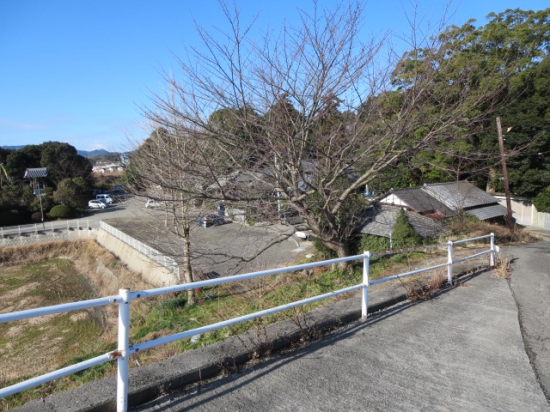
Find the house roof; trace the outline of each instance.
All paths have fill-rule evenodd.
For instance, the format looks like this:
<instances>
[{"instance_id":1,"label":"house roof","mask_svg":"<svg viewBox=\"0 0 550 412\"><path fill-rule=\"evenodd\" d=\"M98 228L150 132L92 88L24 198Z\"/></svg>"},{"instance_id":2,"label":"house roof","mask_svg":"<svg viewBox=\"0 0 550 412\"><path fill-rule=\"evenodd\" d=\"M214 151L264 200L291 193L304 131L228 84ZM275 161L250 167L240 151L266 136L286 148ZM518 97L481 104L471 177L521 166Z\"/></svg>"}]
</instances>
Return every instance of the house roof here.
<instances>
[{"instance_id":1,"label":"house roof","mask_svg":"<svg viewBox=\"0 0 550 412\"><path fill-rule=\"evenodd\" d=\"M477 207L483 205L488 205L498 203L497 199L465 180L456 182L435 184L425 184L422 189L439 201L443 203L451 209L456 211L462 209L464 210L473 207Z\"/></svg>"},{"instance_id":2,"label":"house roof","mask_svg":"<svg viewBox=\"0 0 550 412\"><path fill-rule=\"evenodd\" d=\"M435 184L426 184L420 187L394 190L391 193L380 199L381 204L400 206L424 215L436 213L444 217L450 217L455 215L461 211L474 216L481 220L484 220L501 216L506 215L506 209L498 203L497 199L483 191L467 181Z\"/></svg>"},{"instance_id":3,"label":"house roof","mask_svg":"<svg viewBox=\"0 0 550 412\"><path fill-rule=\"evenodd\" d=\"M499 204L495 205L484 206L479 208L470 209L465 211L466 214L474 216L480 220L485 220L505 215L507 214L507 208L502 205Z\"/></svg>"},{"instance_id":4,"label":"house roof","mask_svg":"<svg viewBox=\"0 0 550 412\"><path fill-rule=\"evenodd\" d=\"M25 179L44 178L48 176L48 169L46 168L30 168L26 169L24 177Z\"/></svg>"},{"instance_id":5,"label":"house roof","mask_svg":"<svg viewBox=\"0 0 550 412\"><path fill-rule=\"evenodd\" d=\"M366 214L364 222L359 227L360 233L374 235L389 238L391 229L397 218L398 212L403 208L390 206L380 206L369 209ZM415 231L423 237L437 236L443 233L447 230L441 223L434 219L412 212L405 210L405 214L409 222Z\"/></svg>"},{"instance_id":6,"label":"house roof","mask_svg":"<svg viewBox=\"0 0 550 412\"><path fill-rule=\"evenodd\" d=\"M445 217L454 215L453 211L443 203L439 201L428 193L421 187L414 187L416 188L394 189L391 194L383 198L380 202L387 204L394 204L400 206L404 206L419 213L427 214L430 213L439 213Z\"/></svg>"}]
</instances>

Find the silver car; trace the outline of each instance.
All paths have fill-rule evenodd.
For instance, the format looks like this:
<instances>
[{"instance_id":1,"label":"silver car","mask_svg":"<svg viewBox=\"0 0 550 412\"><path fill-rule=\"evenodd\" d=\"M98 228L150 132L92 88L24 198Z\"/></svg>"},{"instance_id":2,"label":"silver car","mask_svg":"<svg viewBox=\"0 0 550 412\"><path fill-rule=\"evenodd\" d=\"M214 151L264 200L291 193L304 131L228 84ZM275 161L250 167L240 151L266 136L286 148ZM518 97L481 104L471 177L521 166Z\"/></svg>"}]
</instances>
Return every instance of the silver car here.
<instances>
[{"instance_id":1,"label":"silver car","mask_svg":"<svg viewBox=\"0 0 550 412\"><path fill-rule=\"evenodd\" d=\"M88 203L88 208L95 209L104 209L106 206L106 204L99 200L90 200Z\"/></svg>"}]
</instances>

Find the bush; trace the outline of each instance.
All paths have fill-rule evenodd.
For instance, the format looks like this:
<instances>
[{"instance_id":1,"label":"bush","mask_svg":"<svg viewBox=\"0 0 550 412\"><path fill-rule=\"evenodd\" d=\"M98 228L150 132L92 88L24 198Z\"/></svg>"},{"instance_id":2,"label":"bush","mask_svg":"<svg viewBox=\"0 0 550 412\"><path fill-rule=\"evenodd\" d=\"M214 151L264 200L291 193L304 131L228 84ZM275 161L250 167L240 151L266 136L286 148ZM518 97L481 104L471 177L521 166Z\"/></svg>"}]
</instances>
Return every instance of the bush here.
<instances>
[{"instance_id":1,"label":"bush","mask_svg":"<svg viewBox=\"0 0 550 412\"><path fill-rule=\"evenodd\" d=\"M392 245L394 250L414 247L423 244L424 240L414 229L409 222L404 211L400 209L392 229ZM362 253L363 251L378 252L388 250L390 249L390 239L385 237L370 235L362 235L360 242L360 250L356 253Z\"/></svg>"},{"instance_id":2,"label":"bush","mask_svg":"<svg viewBox=\"0 0 550 412\"><path fill-rule=\"evenodd\" d=\"M35 212L31 215L31 219L34 221L41 222L42 220L42 213L40 212Z\"/></svg>"},{"instance_id":3,"label":"bush","mask_svg":"<svg viewBox=\"0 0 550 412\"><path fill-rule=\"evenodd\" d=\"M74 211L70 206L64 205L58 205L53 207L50 211L49 215L51 218L60 219L58 218L65 219L71 218L75 216L75 212Z\"/></svg>"},{"instance_id":4,"label":"bush","mask_svg":"<svg viewBox=\"0 0 550 412\"><path fill-rule=\"evenodd\" d=\"M389 238L379 236L371 235L362 235L361 240L361 247L362 251L377 252L383 251L385 250L389 250L390 244Z\"/></svg>"},{"instance_id":5,"label":"bush","mask_svg":"<svg viewBox=\"0 0 550 412\"><path fill-rule=\"evenodd\" d=\"M396 249L408 248L420 245L423 243L423 239L414 229L409 222L404 211L400 210L398 213L393 229L392 237L393 243L393 248Z\"/></svg>"}]
</instances>

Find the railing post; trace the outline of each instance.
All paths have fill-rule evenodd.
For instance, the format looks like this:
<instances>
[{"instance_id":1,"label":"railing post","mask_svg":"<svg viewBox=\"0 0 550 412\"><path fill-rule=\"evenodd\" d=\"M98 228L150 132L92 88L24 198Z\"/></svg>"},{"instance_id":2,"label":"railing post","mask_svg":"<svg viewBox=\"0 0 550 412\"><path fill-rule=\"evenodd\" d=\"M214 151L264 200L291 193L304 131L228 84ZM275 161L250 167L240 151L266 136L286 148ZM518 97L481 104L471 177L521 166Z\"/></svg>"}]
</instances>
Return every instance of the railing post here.
<instances>
[{"instance_id":1,"label":"railing post","mask_svg":"<svg viewBox=\"0 0 550 412\"><path fill-rule=\"evenodd\" d=\"M491 233L490 236L490 246L491 250L490 257L490 265L491 267L495 267L496 254L495 243L495 238L494 233Z\"/></svg>"},{"instance_id":2,"label":"railing post","mask_svg":"<svg viewBox=\"0 0 550 412\"><path fill-rule=\"evenodd\" d=\"M126 412L128 408L128 385L129 357L128 351L129 343L130 307L129 294L129 289L120 289L119 293L123 300L119 305L118 334L118 351L121 352L117 361L118 365L117 378L117 412Z\"/></svg>"},{"instance_id":3,"label":"railing post","mask_svg":"<svg viewBox=\"0 0 550 412\"><path fill-rule=\"evenodd\" d=\"M362 318L365 319L367 318L368 310L368 299L369 277L370 261L371 253L365 250L363 260L363 278L362 282L363 286L362 291Z\"/></svg>"},{"instance_id":4,"label":"railing post","mask_svg":"<svg viewBox=\"0 0 550 412\"><path fill-rule=\"evenodd\" d=\"M449 240L448 243L448 265L447 270L448 284L452 286L452 281L453 261L453 242Z\"/></svg>"}]
</instances>

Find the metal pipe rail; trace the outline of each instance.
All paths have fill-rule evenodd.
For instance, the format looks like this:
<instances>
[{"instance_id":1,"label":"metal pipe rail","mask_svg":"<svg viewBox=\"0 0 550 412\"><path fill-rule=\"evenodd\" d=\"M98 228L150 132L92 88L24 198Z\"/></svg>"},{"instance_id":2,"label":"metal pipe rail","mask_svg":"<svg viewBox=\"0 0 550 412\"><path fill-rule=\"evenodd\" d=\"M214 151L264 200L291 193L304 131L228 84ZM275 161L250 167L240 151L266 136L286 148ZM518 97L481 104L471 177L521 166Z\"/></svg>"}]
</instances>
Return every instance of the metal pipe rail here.
<instances>
[{"instance_id":1,"label":"metal pipe rail","mask_svg":"<svg viewBox=\"0 0 550 412\"><path fill-rule=\"evenodd\" d=\"M126 289L119 290L119 295L10 313L0 314L0 323L3 323L51 314L115 304L119 306L118 325L118 346L116 350L52 372L0 389L0 398L8 396L70 374L113 360L117 359L117 412L128 411L128 389L129 359L130 355L162 345L257 318L358 290L362 291L361 309L362 317L366 319L368 307L368 294L369 286L415 275L432 270L446 267L448 272L448 283L452 285L452 265L487 254L491 255L489 265L494 266L496 253L498 249L495 245L494 234L487 235L433 246L447 247L447 261L448 262L371 281L369 279L370 260L375 254L368 252L358 255L287 267L260 271L228 277L207 280L185 284L133 292ZM130 345L130 305L133 300L192 289L263 277L293 271L306 269L355 260L363 260L362 283L334 291L282 305L224 321L181 332L135 345ZM482 240L490 239L490 249L459 259L453 260L453 245ZM386 253L377 253L376 256L384 256Z\"/></svg>"},{"instance_id":2,"label":"metal pipe rail","mask_svg":"<svg viewBox=\"0 0 550 412\"><path fill-rule=\"evenodd\" d=\"M98 221L83 219L73 219L73 220L45 222L44 224L40 223L24 225L0 227L0 237L11 236L18 235L16 236L21 236L25 234L29 234L41 232L55 232L56 230L85 229L91 230L99 228L100 223Z\"/></svg>"}]
</instances>

